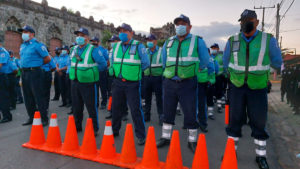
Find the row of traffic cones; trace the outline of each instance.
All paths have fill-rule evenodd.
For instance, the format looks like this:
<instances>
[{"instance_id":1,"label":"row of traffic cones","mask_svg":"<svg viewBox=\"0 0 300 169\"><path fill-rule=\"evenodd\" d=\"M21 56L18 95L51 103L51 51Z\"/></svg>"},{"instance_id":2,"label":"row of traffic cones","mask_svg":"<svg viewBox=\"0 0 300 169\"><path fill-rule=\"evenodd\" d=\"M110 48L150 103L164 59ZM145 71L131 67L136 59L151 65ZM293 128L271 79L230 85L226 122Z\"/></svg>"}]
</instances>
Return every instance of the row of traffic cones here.
<instances>
[{"instance_id":1,"label":"row of traffic cones","mask_svg":"<svg viewBox=\"0 0 300 169\"><path fill-rule=\"evenodd\" d=\"M104 133L101 146L98 151L94 134L92 120L88 118L81 147L79 144L74 118L73 116L69 116L67 128L64 143L62 143L56 114L52 114L49 127L47 139L45 138L41 121L41 117L39 112L36 112L34 116L29 142L22 145L23 147L45 151L92 161L118 166L124 168L147 169L186 169L188 168L183 166L180 146L179 133L176 129L173 132L172 137L167 157L166 162L161 162L159 161L157 148L155 142L155 138L154 127L150 126L148 132L144 149L143 158L137 157L132 126L131 124L127 124L121 153L117 153L116 151L112 129L111 121L106 122ZM192 165L192 169L209 169L209 162L207 152L205 136L206 135L200 134L198 138L198 142ZM237 169L237 162L235 153L234 142L232 139L228 139L226 148L222 164L220 169Z\"/></svg>"}]
</instances>

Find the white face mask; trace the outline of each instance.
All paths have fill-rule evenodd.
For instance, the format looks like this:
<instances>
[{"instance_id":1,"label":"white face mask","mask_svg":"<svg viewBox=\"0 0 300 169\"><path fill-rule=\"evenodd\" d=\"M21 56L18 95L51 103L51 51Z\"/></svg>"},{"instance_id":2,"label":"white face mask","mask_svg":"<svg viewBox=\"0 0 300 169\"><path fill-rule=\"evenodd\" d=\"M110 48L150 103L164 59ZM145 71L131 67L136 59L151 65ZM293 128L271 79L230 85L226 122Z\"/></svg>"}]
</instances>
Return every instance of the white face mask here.
<instances>
[{"instance_id":1,"label":"white face mask","mask_svg":"<svg viewBox=\"0 0 300 169\"><path fill-rule=\"evenodd\" d=\"M211 54L217 54L218 51L216 50L211 50Z\"/></svg>"}]
</instances>

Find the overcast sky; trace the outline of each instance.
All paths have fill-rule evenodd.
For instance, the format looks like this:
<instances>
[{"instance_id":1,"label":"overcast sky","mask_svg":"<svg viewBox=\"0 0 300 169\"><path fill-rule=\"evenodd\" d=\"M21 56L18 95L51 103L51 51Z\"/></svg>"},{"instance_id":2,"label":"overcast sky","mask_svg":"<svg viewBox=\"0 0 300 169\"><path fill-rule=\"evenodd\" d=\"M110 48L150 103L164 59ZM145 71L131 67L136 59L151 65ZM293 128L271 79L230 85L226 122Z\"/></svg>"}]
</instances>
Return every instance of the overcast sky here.
<instances>
[{"instance_id":1,"label":"overcast sky","mask_svg":"<svg viewBox=\"0 0 300 169\"><path fill-rule=\"evenodd\" d=\"M105 23L112 23L117 26L124 22L129 23L136 32L149 32L151 27L160 27L168 22L172 22L174 18L182 14L187 15L190 19L193 26L192 33L202 36L206 42L208 46L217 41L223 49L229 36L239 31L240 27L238 21L240 15L244 9L253 9L254 6L258 7L263 6L272 6L282 1L283 0L126 0L128 1L120 0L48 0L48 5L60 9L63 5L74 11L80 11L81 15L87 18L92 15L96 21L103 19ZM300 0L295 0L295 2L282 20L281 26L282 47L297 48L300 54ZM276 8L272 9L266 9L265 14L265 30L274 34L275 30L275 20ZM283 15L293 0L284 0L279 14ZM256 10L260 21L262 19L262 10ZM43 0L33 0L40 3ZM259 25L259 29L261 29L261 25Z\"/></svg>"}]
</instances>

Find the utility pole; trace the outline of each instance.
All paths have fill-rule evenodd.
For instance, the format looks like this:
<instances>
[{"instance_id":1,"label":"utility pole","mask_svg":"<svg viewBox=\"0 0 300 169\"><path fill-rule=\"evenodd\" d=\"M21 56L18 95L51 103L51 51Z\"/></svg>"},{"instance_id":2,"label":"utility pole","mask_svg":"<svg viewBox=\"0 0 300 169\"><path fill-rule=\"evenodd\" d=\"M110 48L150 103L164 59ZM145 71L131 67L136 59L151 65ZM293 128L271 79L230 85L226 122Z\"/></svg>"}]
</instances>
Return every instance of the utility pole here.
<instances>
[{"instance_id":1,"label":"utility pole","mask_svg":"<svg viewBox=\"0 0 300 169\"><path fill-rule=\"evenodd\" d=\"M280 5L278 2L277 7L276 22L276 36L277 42L279 40L279 36L280 22L280 14L279 13L280 9Z\"/></svg>"},{"instance_id":2,"label":"utility pole","mask_svg":"<svg viewBox=\"0 0 300 169\"><path fill-rule=\"evenodd\" d=\"M265 13L265 9L271 8L275 8L275 4L273 7L261 7L263 6L258 7L258 8L254 6L254 9L263 9L262 23L262 32L264 32L264 28L265 22L264 24Z\"/></svg>"}]
</instances>

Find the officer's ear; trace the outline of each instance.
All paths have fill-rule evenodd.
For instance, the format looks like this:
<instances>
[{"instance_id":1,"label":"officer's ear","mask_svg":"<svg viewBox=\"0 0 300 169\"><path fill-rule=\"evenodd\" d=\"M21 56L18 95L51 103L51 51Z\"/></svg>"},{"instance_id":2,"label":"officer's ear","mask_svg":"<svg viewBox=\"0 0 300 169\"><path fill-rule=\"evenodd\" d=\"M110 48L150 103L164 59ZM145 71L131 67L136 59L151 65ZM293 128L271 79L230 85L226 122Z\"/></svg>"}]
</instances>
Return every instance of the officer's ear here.
<instances>
[{"instance_id":1,"label":"officer's ear","mask_svg":"<svg viewBox=\"0 0 300 169\"><path fill-rule=\"evenodd\" d=\"M192 28L192 25L188 25L187 27L187 31L189 34Z\"/></svg>"},{"instance_id":2,"label":"officer's ear","mask_svg":"<svg viewBox=\"0 0 300 169\"><path fill-rule=\"evenodd\" d=\"M257 27L259 24L259 20L257 20L253 23L256 24L253 26Z\"/></svg>"}]
</instances>

